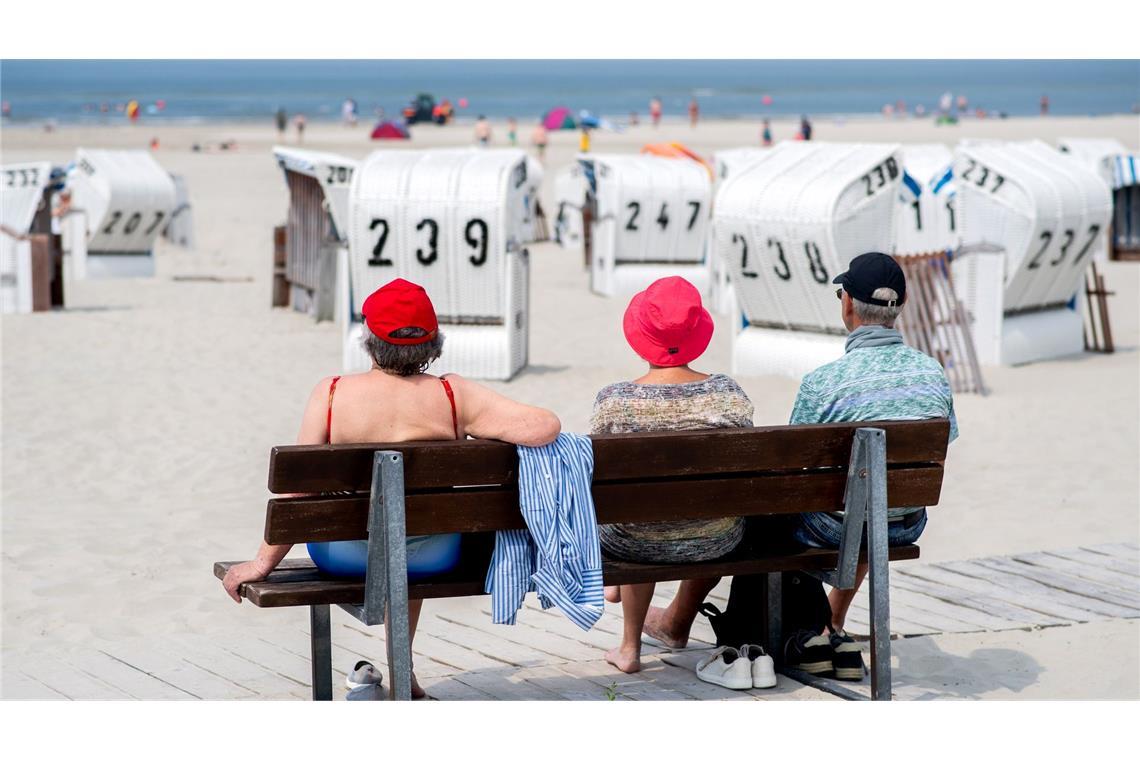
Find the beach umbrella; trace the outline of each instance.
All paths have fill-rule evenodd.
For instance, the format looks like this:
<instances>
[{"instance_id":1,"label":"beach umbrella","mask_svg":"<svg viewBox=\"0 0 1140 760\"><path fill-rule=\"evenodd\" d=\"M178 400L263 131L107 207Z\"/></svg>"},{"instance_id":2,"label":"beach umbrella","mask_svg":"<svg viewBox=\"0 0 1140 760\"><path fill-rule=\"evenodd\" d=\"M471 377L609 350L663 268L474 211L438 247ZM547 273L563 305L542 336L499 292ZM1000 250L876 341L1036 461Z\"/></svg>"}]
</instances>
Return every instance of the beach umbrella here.
<instances>
[{"instance_id":1,"label":"beach umbrella","mask_svg":"<svg viewBox=\"0 0 1140 760\"><path fill-rule=\"evenodd\" d=\"M391 121L382 121L376 125L371 134L371 139L375 140L388 139L409 139L409 134L405 128L401 125Z\"/></svg>"},{"instance_id":2,"label":"beach umbrella","mask_svg":"<svg viewBox=\"0 0 1140 760\"><path fill-rule=\"evenodd\" d=\"M575 129L577 125L573 116L569 108L563 107L556 107L544 113L543 120L543 124L546 129L550 130Z\"/></svg>"}]
</instances>

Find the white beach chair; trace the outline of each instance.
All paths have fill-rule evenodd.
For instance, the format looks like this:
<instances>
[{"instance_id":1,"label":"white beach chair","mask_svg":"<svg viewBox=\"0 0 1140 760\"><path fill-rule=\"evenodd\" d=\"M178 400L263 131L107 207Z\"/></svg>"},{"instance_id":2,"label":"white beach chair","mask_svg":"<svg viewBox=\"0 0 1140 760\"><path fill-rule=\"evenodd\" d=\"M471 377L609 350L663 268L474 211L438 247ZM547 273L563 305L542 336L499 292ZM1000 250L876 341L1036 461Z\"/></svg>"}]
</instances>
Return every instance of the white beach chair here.
<instances>
[{"instance_id":1,"label":"white beach chair","mask_svg":"<svg viewBox=\"0 0 1140 760\"><path fill-rule=\"evenodd\" d=\"M673 275L683 276L705 295L710 295L713 280L712 259L708 254L707 231L711 202L711 184L706 167L694 161L646 155L590 155L578 159L596 204L592 233L591 290L603 296L625 296L641 291L656 279Z\"/></svg>"},{"instance_id":2,"label":"white beach chair","mask_svg":"<svg viewBox=\"0 0 1140 760\"><path fill-rule=\"evenodd\" d=\"M1083 318L1074 300L1084 280L1086 268L1092 259L1105 257L1105 235L1113 206L1108 185L1078 159L1062 154L1039 141L1016 142L968 141L957 147L954 164L961 229L961 248L952 265L957 288L973 318L974 340L982 364L1018 364L1083 352Z\"/></svg>"},{"instance_id":3,"label":"white beach chair","mask_svg":"<svg viewBox=\"0 0 1140 760\"><path fill-rule=\"evenodd\" d=\"M378 287L399 276L423 286L434 303L446 341L442 359L432 369L438 372L454 372L481 379L509 379L527 364L529 327L529 260L521 241L527 184L527 159L522 149L449 149L425 151L375 151L363 162L352 183L348 216L350 275L348 284L353 319L344 332L344 370L368 369L370 361L360 346L360 312L365 298Z\"/></svg>"},{"instance_id":4,"label":"white beach chair","mask_svg":"<svg viewBox=\"0 0 1140 760\"><path fill-rule=\"evenodd\" d=\"M1140 259L1140 154L1132 153L1119 142L1112 139L1082 138L1061 138L1058 142L1060 150L1082 161L1108 184L1113 193L1113 216L1111 230L1106 230L1106 248L1112 258Z\"/></svg>"},{"instance_id":5,"label":"white beach chair","mask_svg":"<svg viewBox=\"0 0 1140 760\"><path fill-rule=\"evenodd\" d=\"M140 150L92 150L80 148L76 155L76 168L69 173L68 186L72 194L71 208L81 214L83 235L69 235L69 241L73 270L78 277L96 278L115 277L151 277L155 271L153 248L155 241L171 218L176 205L176 193L174 181L149 152Z\"/></svg>"},{"instance_id":6,"label":"white beach chair","mask_svg":"<svg viewBox=\"0 0 1140 760\"><path fill-rule=\"evenodd\" d=\"M904 145L901 149L901 160L903 172L896 203L895 239L892 253L908 255L952 250L957 247L959 235L955 194L956 190L952 169L953 155L949 148L939 143Z\"/></svg>"},{"instance_id":7,"label":"white beach chair","mask_svg":"<svg viewBox=\"0 0 1140 760\"><path fill-rule=\"evenodd\" d=\"M27 313L32 311L33 299L31 242L20 238L29 233L49 180L51 168L49 161L0 165L0 223L4 228L0 233L0 313Z\"/></svg>"},{"instance_id":8,"label":"white beach chair","mask_svg":"<svg viewBox=\"0 0 1140 760\"><path fill-rule=\"evenodd\" d=\"M902 172L898 145L783 142L725 180L718 191L713 220L713 247L730 274L738 306L736 323L743 326L733 343L733 371L740 374L778 374L796 377L842 355L845 334L832 280L856 255L870 251L889 252L893 238L895 200Z\"/></svg>"}]
</instances>

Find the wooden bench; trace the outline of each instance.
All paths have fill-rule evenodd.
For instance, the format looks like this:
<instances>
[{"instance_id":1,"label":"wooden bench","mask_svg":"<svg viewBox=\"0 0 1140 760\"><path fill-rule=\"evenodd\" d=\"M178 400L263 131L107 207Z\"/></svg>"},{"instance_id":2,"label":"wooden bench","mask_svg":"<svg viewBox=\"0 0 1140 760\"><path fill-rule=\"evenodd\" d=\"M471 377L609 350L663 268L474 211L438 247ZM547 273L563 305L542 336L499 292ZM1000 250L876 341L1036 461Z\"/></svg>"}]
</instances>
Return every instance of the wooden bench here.
<instances>
[{"instance_id":1,"label":"wooden bench","mask_svg":"<svg viewBox=\"0 0 1140 760\"><path fill-rule=\"evenodd\" d=\"M766 574L766 646L780 666L780 572L809 571L840 587L851 588L861 550L870 563L872 698L890 699L890 648L887 561L918 558L918 546L886 547L886 507L929 506L939 503L949 422L941 420L858 423L593 436L595 464L592 491L598 523L635 523L677 519L782 514L845 509L844 545L838 550L739 551L713 562L651 565L605 560L603 571L607 585L721 576ZM331 699L330 605L338 605L368 625L383 623L386 604L393 610L386 640L391 698L410 699L411 657L408 634L407 599L482 595L495 530L525 528L518 506L518 460L515 446L493 441L425 442L274 447L270 457L269 490L276 494L327 494L269 500L264 537L270 545L368 538L368 576L355 581L323 575L307 560L287 560L264 581L242 585L240 594L258 607L310 606L314 699ZM465 543L460 566L445 575L409 583L406 573L406 535L484 534ZM220 579L234 562L218 562L213 571ZM818 680L784 669L793 676L818 685Z\"/></svg>"}]
</instances>

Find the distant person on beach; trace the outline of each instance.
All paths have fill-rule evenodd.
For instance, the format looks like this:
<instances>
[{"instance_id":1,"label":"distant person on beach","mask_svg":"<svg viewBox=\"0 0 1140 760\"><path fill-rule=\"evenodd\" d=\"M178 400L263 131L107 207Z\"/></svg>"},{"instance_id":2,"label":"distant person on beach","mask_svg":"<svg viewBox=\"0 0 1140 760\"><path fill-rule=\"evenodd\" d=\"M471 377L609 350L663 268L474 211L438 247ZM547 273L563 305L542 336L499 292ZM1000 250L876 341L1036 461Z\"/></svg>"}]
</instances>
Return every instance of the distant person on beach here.
<instances>
[{"instance_id":1,"label":"distant person on beach","mask_svg":"<svg viewBox=\"0 0 1140 760\"><path fill-rule=\"evenodd\" d=\"M474 128L474 132L477 143L484 148L489 145L492 135L491 125L484 115L480 115L477 120Z\"/></svg>"},{"instance_id":2,"label":"distant person on beach","mask_svg":"<svg viewBox=\"0 0 1140 760\"><path fill-rule=\"evenodd\" d=\"M810 141L812 136L812 126L807 116L801 116L800 131L801 140Z\"/></svg>"},{"instance_id":3,"label":"distant person on beach","mask_svg":"<svg viewBox=\"0 0 1140 760\"><path fill-rule=\"evenodd\" d=\"M540 161L544 158L544 154L548 143L548 132L544 124L540 121L533 130L531 136L531 141L535 148L538 158Z\"/></svg>"},{"instance_id":4,"label":"distant person on beach","mask_svg":"<svg viewBox=\"0 0 1140 760\"><path fill-rule=\"evenodd\" d=\"M306 124L306 119L304 115L299 113L294 116L293 122L297 133L297 140L298 144L303 143L303 137Z\"/></svg>"},{"instance_id":5,"label":"distant person on beach","mask_svg":"<svg viewBox=\"0 0 1140 760\"><path fill-rule=\"evenodd\" d=\"M658 127L662 116L662 102L657 96L651 99L649 106L649 110L652 123L654 127Z\"/></svg>"},{"instance_id":6,"label":"distant person on beach","mask_svg":"<svg viewBox=\"0 0 1140 760\"><path fill-rule=\"evenodd\" d=\"M583 126L580 131L579 146L579 153L588 153L591 145L589 131L587 127Z\"/></svg>"},{"instance_id":7,"label":"distant person on beach","mask_svg":"<svg viewBox=\"0 0 1140 760\"><path fill-rule=\"evenodd\" d=\"M637 111L631 111L629 117L629 126L637 126L639 123L639 117Z\"/></svg>"},{"instance_id":8,"label":"distant person on beach","mask_svg":"<svg viewBox=\"0 0 1140 760\"><path fill-rule=\"evenodd\" d=\"M804 376L789 419L792 425L883 420L949 419L949 441L959 437L952 393L943 368L934 358L907 346L894 326L907 300L906 278L901 268L889 255L873 252L854 257L847 271L836 277L842 320L848 332L844 356ZM863 680L864 668L860 648L844 630L847 612L867 572L866 564L858 564L855 589L833 589L828 597L818 579L797 572L795 602L785 594L784 652L786 664L814 675L830 675L843 680ZM844 531L842 514L811 512L782 517L748 518L746 543L791 539L798 548L837 549ZM688 582L695 599L678 604L684 585L668 609L649 608L643 632L671 648L685 647L702 596L695 598L699 582ZM911 544L919 538L928 522L924 506L888 509L888 544L894 546ZM739 576L733 580L733 596L758 581L755 576ZM710 590L716 581L709 579L702 588ZM788 620L790 609L797 613L794 623Z\"/></svg>"},{"instance_id":9,"label":"distant person on beach","mask_svg":"<svg viewBox=\"0 0 1140 760\"><path fill-rule=\"evenodd\" d=\"M695 96L690 101L688 107L688 111L691 127L695 128L697 126L699 115L699 105Z\"/></svg>"},{"instance_id":10,"label":"distant person on beach","mask_svg":"<svg viewBox=\"0 0 1140 760\"><path fill-rule=\"evenodd\" d=\"M283 107L279 107L275 114L275 123L279 139L284 139L287 126L287 115L285 110Z\"/></svg>"},{"instance_id":11,"label":"distant person on beach","mask_svg":"<svg viewBox=\"0 0 1140 760\"><path fill-rule=\"evenodd\" d=\"M1044 116L1048 115L1049 107L1049 99L1047 94L1042 94L1040 102L1040 115Z\"/></svg>"},{"instance_id":12,"label":"distant person on beach","mask_svg":"<svg viewBox=\"0 0 1140 760\"><path fill-rule=\"evenodd\" d=\"M297 439L299 445L446 440L464 440L472 436L526 446L543 446L555 440L562 426L554 412L513 401L480 384L454 374L437 376L426 373L429 366L441 356L444 342L433 305L421 286L396 278L370 295L363 304L364 327L362 345L373 361L371 371L325 378L318 383L308 399ZM316 566L341 575L363 577L366 571L367 541L346 541L308 545L309 552ZM240 584L264 580L290 551L291 545L271 545L263 541L254 560L231 566L222 581L225 592L240 604ZM408 568L411 573L427 575L446 571L437 555L455 557L458 534L408 538ZM423 600L408 600L409 632L414 636ZM412 698L426 696L412 674Z\"/></svg>"},{"instance_id":13,"label":"distant person on beach","mask_svg":"<svg viewBox=\"0 0 1140 760\"><path fill-rule=\"evenodd\" d=\"M939 106L940 114L944 116L949 116L953 105L953 97L951 92L947 91L940 97Z\"/></svg>"},{"instance_id":14,"label":"distant person on beach","mask_svg":"<svg viewBox=\"0 0 1140 760\"><path fill-rule=\"evenodd\" d=\"M517 121L513 116L507 119L507 129L508 143L512 146L517 146Z\"/></svg>"},{"instance_id":15,"label":"distant person on beach","mask_svg":"<svg viewBox=\"0 0 1140 760\"><path fill-rule=\"evenodd\" d=\"M356 103L352 98L346 98L342 105L342 122L347 126L355 126L357 122Z\"/></svg>"},{"instance_id":16,"label":"distant person on beach","mask_svg":"<svg viewBox=\"0 0 1140 760\"><path fill-rule=\"evenodd\" d=\"M769 147L773 144L772 140L772 136L769 119L764 119L761 136L761 142L764 147Z\"/></svg>"},{"instance_id":17,"label":"distant person on beach","mask_svg":"<svg viewBox=\"0 0 1140 760\"><path fill-rule=\"evenodd\" d=\"M714 320L703 306L699 291L683 277L673 276L657 280L631 300L625 312L624 334L632 350L647 363L646 373L634 380L608 385L597 394L590 420L591 434L599 434L752 427L753 404L737 383L725 374L704 374L688 366L704 353L714 333ZM742 539L744 520L737 518L705 520L694 519L661 523L599 525L599 536L603 553L621 561L653 564L698 562L716 559L730 553ZM642 629L651 635L661 617L692 623L702 601L719 579L684 580L668 610L656 610L652 618L647 618L654 591L654 583L606 587L606 601L623 604L623 634L620 646L606 653L605 660L624 673L639 671Z\"/></svg>"}]
</instances>

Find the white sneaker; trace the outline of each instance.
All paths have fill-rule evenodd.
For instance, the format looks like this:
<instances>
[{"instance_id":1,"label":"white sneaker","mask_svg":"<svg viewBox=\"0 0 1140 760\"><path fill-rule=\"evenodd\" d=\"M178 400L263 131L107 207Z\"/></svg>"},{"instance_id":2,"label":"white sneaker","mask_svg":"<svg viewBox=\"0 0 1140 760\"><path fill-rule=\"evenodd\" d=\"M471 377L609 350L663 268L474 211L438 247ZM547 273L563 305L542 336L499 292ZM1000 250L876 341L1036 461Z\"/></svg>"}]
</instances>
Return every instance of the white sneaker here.
<instances>
[{"instance_id":1,"label":"white sneaker","mask_svg":"<svg viewBox=\"0 0 1140 760\"><path fill-rule=\"evenodd\" d=\"M700 680L732 689L752 689L753 681L750 661L746 657L742 657L740 650L732 647L723 646L715 649L699 661L696 667L696 675Z\"/></svg>"},{"instance_id":2,"label":"white sneaker","mask_svg":"<svg viewBox=\"0 0 1140 760\"><path fill-rule=\"evenodd\" d=\"M382 683L382 673L375 668L370 662L361 660L357 662L353 669L346 675L345 684L347 688L351 690L363 687L378 686Z\"/></svg>"},{"instance_id":3,"label":"white sneaker","mask_svg":"<svg viewBox=\"0 0 1140 760\"><path fill-rule=\"evenodd\" d=\"M761 646L753 644L746 644L740 648L741 658L750 662L750 670L753 688L770 688L777 685L777 680L775 672L773 659L767 654Z\"/></svg>"}]
</instances>

